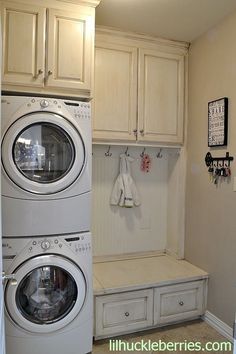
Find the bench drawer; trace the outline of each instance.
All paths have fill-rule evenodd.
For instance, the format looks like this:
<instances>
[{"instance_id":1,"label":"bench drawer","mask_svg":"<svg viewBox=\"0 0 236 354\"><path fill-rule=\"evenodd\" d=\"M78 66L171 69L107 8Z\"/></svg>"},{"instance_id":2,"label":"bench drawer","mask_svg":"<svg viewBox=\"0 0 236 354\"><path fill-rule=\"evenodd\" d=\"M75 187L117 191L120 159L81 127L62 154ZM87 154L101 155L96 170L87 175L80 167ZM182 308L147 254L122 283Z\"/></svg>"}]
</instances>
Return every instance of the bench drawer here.
<instances>
[{"instance_id":1,"label":"bench drawer","mask_svg":"<svg viewBox=\"0 0 236 354\"><path fill-rule=\"evenodd\" d=\"M205 301L204 297L205 281L194 281L196 282L185 283L156 288L154 290L154 325L159 324L175 322L192 318L197 317L203 314L204 310L204 305Z\"/></svg>"},{"instance_id":2,"label":"bench drawer","mask_svg":"<svg viewBox=\"0 0 236 354\"><path fill-rule=\"evenodd\" d=\"M95 299L96 303L95 306L96 310L95 319L95 338L104 336L105 337L123 333L130 332L153 325L153 289L148 289L144 290L101 296L97 296Z\"/></svg>"}]
</instances>

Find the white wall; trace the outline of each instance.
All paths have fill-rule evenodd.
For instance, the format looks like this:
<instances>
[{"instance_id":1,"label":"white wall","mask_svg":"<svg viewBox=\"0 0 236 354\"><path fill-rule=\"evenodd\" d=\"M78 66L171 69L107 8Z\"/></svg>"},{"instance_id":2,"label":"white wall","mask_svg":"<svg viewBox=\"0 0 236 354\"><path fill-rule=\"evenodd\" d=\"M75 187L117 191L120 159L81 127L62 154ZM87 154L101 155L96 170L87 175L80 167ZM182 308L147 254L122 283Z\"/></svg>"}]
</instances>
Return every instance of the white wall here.
<instances>
[{"instance_id":1,"label":"white wall","mask_svg":"<svg viewBox=\"0 0 236 354\"><path fill-rule=\"evenodd\" d=\"M212 148L210 153L214 156L224 156L227 150L235 157L232 166L232 177L236 176L236 42L236 13L234 13L217 26L194 42L190 48L189 61L189 103L188 144L187 148L188 154L186 221L185 255L187 260L209 272L210 276L208 296L208 310L232 327L236 309L236 194L233 190L233 179L221 183L217 186L210 182L209 176L204 160L206 154L209 149L207 145L208 119L207 107L209 101L225 96L229 98L229 132L228 147Z\"/></svg>"}]
</instances>

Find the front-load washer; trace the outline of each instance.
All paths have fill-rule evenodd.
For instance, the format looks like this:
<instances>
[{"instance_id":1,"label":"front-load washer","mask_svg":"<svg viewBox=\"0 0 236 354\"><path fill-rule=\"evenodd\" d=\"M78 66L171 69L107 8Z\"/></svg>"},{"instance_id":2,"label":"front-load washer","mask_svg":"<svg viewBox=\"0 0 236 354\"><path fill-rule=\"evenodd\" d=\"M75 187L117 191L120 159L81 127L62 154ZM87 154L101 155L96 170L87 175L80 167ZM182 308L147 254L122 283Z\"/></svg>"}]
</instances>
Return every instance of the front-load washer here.
<instances>
[{"instance_id":1,"label":"front-load washer","mask_svg":"<svg viewBox=\"0 0 236 354\"><path fill-rule=\"evenodd\" d=\"M63 234L90 231L91 183L91 128L90 103L49 98L17 96L2 96L2 197L3 237Z\"/></svg>"},{"instance_id":2,"label":"front-load washer","mask_svg":"<svg viewBox=\"0 0 236 354\"><path fill-rule=\"evenodd\" d=\"M92 351L92 319L93 315L92 294L92 271L91 238L90 232L65 236L53 236L46 238L37 237L29 238L3 238L3 268L6 274L14 274L14 285L10 279L4 286L5 304L5 314L6 348L8 354L41 354L45 353L56 354L84 354Z\"/></svg>"}]
</instances>

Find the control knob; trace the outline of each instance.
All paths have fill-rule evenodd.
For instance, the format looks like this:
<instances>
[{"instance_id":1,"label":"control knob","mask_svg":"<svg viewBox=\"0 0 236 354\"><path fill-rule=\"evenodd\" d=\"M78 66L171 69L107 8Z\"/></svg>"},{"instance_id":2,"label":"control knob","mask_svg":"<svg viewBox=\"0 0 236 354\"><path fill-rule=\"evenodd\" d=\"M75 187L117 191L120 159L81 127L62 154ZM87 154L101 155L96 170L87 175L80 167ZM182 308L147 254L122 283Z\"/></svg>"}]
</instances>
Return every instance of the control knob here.
<instances>
[{"instance_id":1,"label":"control knob","mask_svg":"<svg viewBox=\"0 0 236 354\"><path fill-rule=\"evenodd\" d=\"M41 242L41 248L44 250L48 250L50 247L50 242L47 240L45 240Z\"/></svg>"},{"instance_id":2,"label":"control knob","mask_svg":"<svg viewBox=\"0 0 236 354\"><path fill-rule=\"evenodd\" d=\"M40 104L41 108L47 108L49 106L49 102L47 100L43 99L40 101Z\"/></svg>"}]
</instances>

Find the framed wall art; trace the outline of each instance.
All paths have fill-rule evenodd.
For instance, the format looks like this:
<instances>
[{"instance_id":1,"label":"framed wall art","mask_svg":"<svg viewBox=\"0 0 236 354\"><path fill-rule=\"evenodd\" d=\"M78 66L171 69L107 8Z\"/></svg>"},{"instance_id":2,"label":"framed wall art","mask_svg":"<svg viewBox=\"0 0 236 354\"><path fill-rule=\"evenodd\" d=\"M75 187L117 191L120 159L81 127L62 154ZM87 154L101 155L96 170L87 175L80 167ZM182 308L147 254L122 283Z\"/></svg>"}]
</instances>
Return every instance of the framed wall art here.
<instances>
[{"instance_id":1,"label":"framed wall art","mask_svg":"<svg viewBox=\"0 0 236 354\"><path fill-rule=\"evenodd\" d=\"M209 102L208 103L208 146L210 147L223 146L227 145L228 125L228 99L229 98L225 97Z\"/></svg>"}]
</instances>

